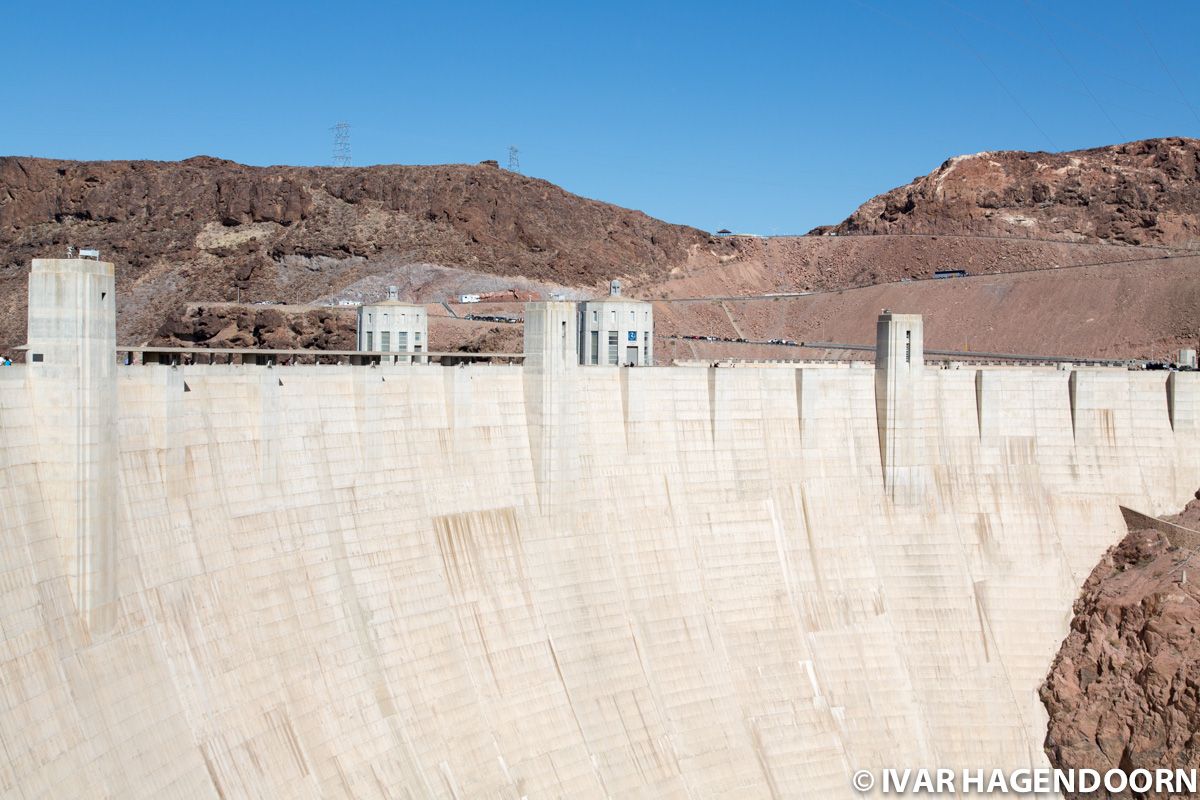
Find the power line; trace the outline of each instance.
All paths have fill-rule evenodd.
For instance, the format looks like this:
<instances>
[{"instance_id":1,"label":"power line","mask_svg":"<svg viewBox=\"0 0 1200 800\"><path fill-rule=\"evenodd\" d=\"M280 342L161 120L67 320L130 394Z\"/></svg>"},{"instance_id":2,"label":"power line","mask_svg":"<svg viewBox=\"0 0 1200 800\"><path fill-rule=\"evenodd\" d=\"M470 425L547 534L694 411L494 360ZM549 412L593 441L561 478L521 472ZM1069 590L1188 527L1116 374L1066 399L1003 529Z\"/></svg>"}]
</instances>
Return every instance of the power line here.
<instances>
[{"instance_id":1,"label":"power line","mask_svg":"<svg viewBox=\"0 0 1200 800\"><path fill-rule=\"evenodd\" d=\"M915 31L943 41L946 45L966 52L974 57L1039 133L1046 139L1052 150L1058 150L1057 146L1047 133L1038 123L1009 87L991 67L978 50L974 48L953 23L949 24L956 37L935 34L924 28L920 28L905 19L898 18L877 7L866 0L852 0L855 4L893 23L902 24Z\"/></svg>"},{"instance_id":2,"label":"power line","mask_svg":"<svg viewBox=\"0 0 1200 800\"><path fill-rule=\"evenodd\" d=\"M351 164L350 124L346 122L339 122L332 127L333 135L333 143L332 162L334 166L347 167Z\"/></svg>"},{"instance_id":3,"label":"power line","mask_svg":"<svg viewBox=\"0 0 1200 800\"><path fill-rule=\"evenodd\" d=\"M1130 16L1149 48L1159 63L1164 72L1169 78L1182 99L1198 122L1200 124L1200 115L1190 101L1172 72L1168 68L1166 63L1152 43L1147 33L1140 24L1137 19L1137 9L1134 9L1134 13Z\"/></svg>"},{"instance_id":4,"label":"power line","mask_svg":"<svg viewBox=\"0 0 1200 800\"><path fill-rule=\"evenodd\" d=\"M1107 110L1092 91L1082 76L1057 44L1046 27L1042 23L1030 0L1026 0L1026 6L1035 22L1063 61L1069 68L1085 91L1111 125L1121 141L1126 138L1114 119L1110 116Z\"/></svg>"},{"instance_id":5,"label":"power line","mask_svg":"<svg viewBox=\"0 0 1200 800\"><path fill-rule=\"evenodd\" d=\"M960 14L984 25L1037 52L1054 55L1053 50L1025 33L1017 33L989 19L956 5L948 0L941 0L942 4ZM1064 24L1097 40L1106 51L1121 50L1131 53L1135 51L1087 28L1079 25L1073 20L1062 17L1054 13L1053 9L1042 7L1043 14L1054 17ZM1174 98L1154 90L1143 82L1132 81L1121 75L1093 67L1091 71L1114 83L1118 83L1160 100L1175 103ZM1044 76L1048 79L1052 76Z\"/></svg>"},{"instance_id":6,"label":"power line","mask_svg":"<svg viewBox=\"0 0 1200 800\"><path fill-rule=\"evenodd\" d=\"M1012 102L1017 106L1028 120L1050 145L1053 150L1058 150L1057 146L1048 134L1020 101L1016 95L992 68L982 55L963 35L956 26L951 23L956 35L1007 95Z\"/></svg>"}]
</instances>

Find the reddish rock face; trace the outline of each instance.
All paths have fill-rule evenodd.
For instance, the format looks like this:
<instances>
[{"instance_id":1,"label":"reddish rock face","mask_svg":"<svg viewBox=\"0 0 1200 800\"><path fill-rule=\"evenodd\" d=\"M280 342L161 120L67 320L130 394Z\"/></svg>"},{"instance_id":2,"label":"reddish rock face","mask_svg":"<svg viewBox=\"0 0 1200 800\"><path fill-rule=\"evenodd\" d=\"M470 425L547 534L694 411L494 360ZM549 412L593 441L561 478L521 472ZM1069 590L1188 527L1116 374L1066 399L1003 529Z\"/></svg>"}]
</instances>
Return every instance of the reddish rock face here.
<instances>
[{"instance_id":1,"label":"reddish rock face","mask_svg":"<svg viewBox=\"0 0 1200 800\"><path fill-rule=\"evenodd\" d=\"M180 313L171 315L153 338L152 345L173 347L258 348L282 350L304 349L327 350L356 350L356 316L354 310L341 308L308 308L274 307L260 308L235 304L191 305Z\"/></svg>"},{"instance_id":2,"label":"reddish rock face","mask_svg":"<svg viewBox=\"0 0 1200 800\"><path fill-rule=\"evenodd\" d=\"M1055 239L1069 241L1105 241L1132 244L1200 244L1200 139L1166 138L1064 153L988 152L949 159L932 173L869 200L838 226L817 228L813 234L952 233Z\"/></svg>"},{"instance_id":3,"label":"reddish rock face","mask_svg":"<svg viewBox=\"0 0 1200 800\"><path fill-rule=\"evenodd\" d=\"M1133 531L1096 566L1075 605L1070 635L1063 643L1040 694L1050 717L1045 749L1056 768L1120 770L1200 767L1200 561L1191 550L1172 548L1159 531ZM1186 525L1200 519L1200 498L1173 521Z\"/></svg>"}]
</instances>

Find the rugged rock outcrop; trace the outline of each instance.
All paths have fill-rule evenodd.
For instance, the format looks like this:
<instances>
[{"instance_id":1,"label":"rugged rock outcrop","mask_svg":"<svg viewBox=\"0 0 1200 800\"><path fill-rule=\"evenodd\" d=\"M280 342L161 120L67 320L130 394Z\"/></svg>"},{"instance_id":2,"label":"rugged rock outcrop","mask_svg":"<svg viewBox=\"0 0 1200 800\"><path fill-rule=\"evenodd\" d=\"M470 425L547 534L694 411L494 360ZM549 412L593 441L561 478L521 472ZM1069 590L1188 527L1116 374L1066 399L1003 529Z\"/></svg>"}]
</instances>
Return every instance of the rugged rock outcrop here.
<instances>
[{"instance_id":1,"label":"rugged rock outcrop","mask_svg":"<svg viewBox=\"0 0 1200 800\"><path fill-rule=\"evenodd\" d=\"M1200 246L1200 139L1164 138L1063 153L1007 151L952 157L931 173L869 200L839 225L814 229L813 234L951 233L1087 241Z\"/></svg>"},{"instance_id":2,"label":"rugged rock outcrop","mask_svg":"<svg viewBox=\"0 0 1200 800\"><path fill-rule=\"evenodd\" d=\"M262 307L228 303L191 304L170 315L151 340L151 345L166 347L255 348L278 350L353 350L356 345L356 310L346 307L278 306ZM497 352L522 352L522 324L493 324L456 318L439 314L430 314L428 347L432 351Z\"/></svg>"},{"instance_id":3,"label":"rugged rock outcrop","mask_svg":"<svg viewBox=\"0 0 1200 800\"><path fill-rule=\"evenodd\" d=\"M167 320L154 337L153 342L156 346L238 348L348 350L355 349L356 317L354 310L345 308L279 307L257 307L228 303L192 305Z\"/></svg>"},{"instance_id":4,"label":"rugged rock outcrop","mask_svg":"<svg viewBox=\"0 0 1200 800\"><path fill-rule=\"evenodd\" d=\"M1045 746L1052 763L1061 768L1123 769L1200 768L1200 560L1191 549L1172 547L1163 533L1155 530L1132 530L1093 571L1075 605L1071 631L1061 648L1040 694L1050 716ZM1195 500L1173 521L1189 527L1200 524L1200 491Z\"/></svg>"}]
</instances>

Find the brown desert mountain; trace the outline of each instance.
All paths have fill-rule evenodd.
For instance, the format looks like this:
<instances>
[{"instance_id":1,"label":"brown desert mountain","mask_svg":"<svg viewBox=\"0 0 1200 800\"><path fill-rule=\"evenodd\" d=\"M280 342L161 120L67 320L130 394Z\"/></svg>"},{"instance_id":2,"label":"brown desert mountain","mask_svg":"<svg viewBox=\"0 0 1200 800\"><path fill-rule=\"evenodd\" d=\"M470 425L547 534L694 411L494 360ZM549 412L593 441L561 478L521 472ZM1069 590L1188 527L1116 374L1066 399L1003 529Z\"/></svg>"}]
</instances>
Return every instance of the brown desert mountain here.
<instances>
[{"instance_id":1,"label":"brown desert mountain","mask_svg":"<svg viewBox=\"0 0 1200 800\"><path fill-rule=\"evenodd\" d=\"M0 161L0 344L7 349L23 341L25 279L31 258L63 255L68 245L98 248L117 268L120 341L144 342L183 302L245 299L299 304L348 290L356 281L413 265L447 265L481 275L519 276L575 286L594 286L611 277L658 278L683 261L697 245L710 246L708 233L655 220L645 214L573 195L547 182L500 169L493 165L381 166L359 168L249 167L203 156L180 162L76 162L7 156Z\"/></svg>"},{"instance_id":2,"label":"brown desert mountain","mask_svg":"<svg viewBox=\"0 0 1200 800\"><path fill-rule=\"evenodd\" d=\"M1164 259L1181 259L1172 274L1179 291L1156 283L1155 293L1177 298L1148 331L1123 329L1120 339L1087 333L1072 340L1072 353L1156 357L1194 336L1196 261L1200 215L1200 141L1173 137L1063 154L1008 152L953 158L933 173L869 201L844 222L803 237L723 238L569 193L550 183L499 169L493 161L474 166L250 167L203 156L180 162L78 162L19 157L0 158L0 353L24 341L25 283L31 258L64 254L68 245L97 248L117 266L119 342L325 348L344 346L352 334L353 312L328 308L339 301L378 299L388 284L398 284L407 300L437 304L461 293L510 289L581 296L600 291L608 278L621 278L636 296L666 301L679 297L833 291L913 280L916 294L937 269L965 269L973 276L1120 263L1125 271ZM977 349L1008 344L970 321L973 307L983 314L997 293L972 276L954 303ZM513 346L513 332L449 319L435 348ZM710 316L692 305L669 315L673 333L703 333ZM777 318L749 308L739 327L763 327L765 337L794 337L792 319L784 315L773 332L754 320ZM879 309L863 307L861 331Z\"/></svg>"},{"instance_id":3,"label":"brown desert mountain","mask_svg":"<svg viewBox=\"0 0 1200 800\"><path fill-rule=\"evenodd\" d=\"M1073 152L987 152L951 158L933 172L869 200L837 226L817 228L812 233L859 234L968 234L1086 242L1103 241L1136 245L1161 244L1200 248L1200 139L1161 138Z\"/></svg>"}]
</instances>

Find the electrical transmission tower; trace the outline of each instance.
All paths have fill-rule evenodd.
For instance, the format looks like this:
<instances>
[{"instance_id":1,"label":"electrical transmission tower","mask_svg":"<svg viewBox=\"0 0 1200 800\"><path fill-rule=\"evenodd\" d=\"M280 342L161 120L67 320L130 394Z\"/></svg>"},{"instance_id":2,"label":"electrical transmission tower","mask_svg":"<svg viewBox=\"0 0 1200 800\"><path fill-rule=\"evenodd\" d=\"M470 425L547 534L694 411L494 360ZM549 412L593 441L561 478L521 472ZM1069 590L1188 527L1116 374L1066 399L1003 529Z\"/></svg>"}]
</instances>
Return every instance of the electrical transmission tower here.
<instances>
[{"instance_id":1,"label":"electrical transmission tower","mask_svg":"<svg viewBox=\"0 0 1200 800\"><path fill-rule=\"evenodd\" d=\"M508 170L514 172L520 172L519 151L515 145L510 145L508 149Z\"/></svg>"},{"instance_id":2,"label":"electrical transmission tower","mask_svg":"<svg viewBox=\"0 0 1200 800\"><path fill-rule=\"evenodd\" d=\"M347 167L351 165L350 124L346 122L340 122L331 128L333 132L333 148L332 163L336 166Z\"/></svg>"}]
</instances>

